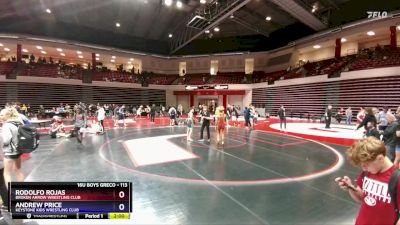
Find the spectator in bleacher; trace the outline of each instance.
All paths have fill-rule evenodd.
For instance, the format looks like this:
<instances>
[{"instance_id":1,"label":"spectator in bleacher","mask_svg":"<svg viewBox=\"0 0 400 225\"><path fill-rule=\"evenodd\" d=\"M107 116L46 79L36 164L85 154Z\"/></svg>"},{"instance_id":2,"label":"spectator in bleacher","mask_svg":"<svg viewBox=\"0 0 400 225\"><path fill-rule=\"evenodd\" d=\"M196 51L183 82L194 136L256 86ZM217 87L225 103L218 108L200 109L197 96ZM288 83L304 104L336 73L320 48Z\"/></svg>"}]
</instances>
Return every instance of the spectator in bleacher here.
<instances>
[{"instance_id":1,"label":"spectator in bleacher","mask_svg":"<svg viewBox=\"0 0 400 225\"><path fill-rule=\"evenodd\" d=\"M372 108L366 108L365 110L367 114L366 115L362 122L357 126L355 130L357 130L363 126L364 126L365 130L369 129L368 128L367 126L368 122L372 122L372 124L376 126L377 122L377 121Z\"/></svg>"},{"instance_id":2,"label":"spectator in bleacher","mask_svg":"<svg viewBox=\"0 0 400 225\"><path fill-rule=\"evenodd\" d=\"M345 113L346 115L346 123L347 125L351 125L352 117L352 111L351 107L348 107L348 108Z\"/></svg>"},{"instance_id":3,"label":"spectator in bleacher","mask_svg":"<svg viewBox=\"0 0 400 225\"><path fill-rule=\"evenodd\" d=\"M325 115L324 113L325 119L325 124L326 124L325 128L330 129L331 120L332 114L332 105L328 105L327 109L325 111Z\"/></svg>"},{"instance_id":4,"label":"spectator in bleacher","mask_svg":"<svg viewBox=\"0 0 400 225\"><path fill-rule=\"evenodd\" d=\"M280 120L280 130L282 130L282 123L284 126L284 130L286 130L286 110L284 106L282 104L277 113L277 114Z\"/></svg>"},{"instance_id":5,"label":"spectator in bleacher","mask_svg":"<svg viewBox=\"0 0 400 225\"><path fill-rule=\"evenodd\" d=\"M31 63L35 62L35 57L32 53L29 58L29 62Z\"/></svg>"}]
</instances>

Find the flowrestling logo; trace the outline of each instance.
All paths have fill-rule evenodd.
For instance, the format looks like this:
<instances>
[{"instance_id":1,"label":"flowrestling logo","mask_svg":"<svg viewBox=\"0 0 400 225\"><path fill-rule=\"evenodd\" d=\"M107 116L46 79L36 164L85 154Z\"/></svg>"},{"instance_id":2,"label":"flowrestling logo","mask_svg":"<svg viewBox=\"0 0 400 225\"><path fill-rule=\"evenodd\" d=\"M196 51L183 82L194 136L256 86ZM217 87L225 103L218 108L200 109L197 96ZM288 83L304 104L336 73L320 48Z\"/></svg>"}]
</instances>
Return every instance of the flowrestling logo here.
<instances>
[{"instance_id":1,"label":"flowrestling logo","mask_svg":"<svg viewBox=\"0 0 400 225\"><path fill-rule=\"evenodd\" d=\"M368 18L386 18L388 15L387 11L367 11Z\"/></svg>"}]
</instances>

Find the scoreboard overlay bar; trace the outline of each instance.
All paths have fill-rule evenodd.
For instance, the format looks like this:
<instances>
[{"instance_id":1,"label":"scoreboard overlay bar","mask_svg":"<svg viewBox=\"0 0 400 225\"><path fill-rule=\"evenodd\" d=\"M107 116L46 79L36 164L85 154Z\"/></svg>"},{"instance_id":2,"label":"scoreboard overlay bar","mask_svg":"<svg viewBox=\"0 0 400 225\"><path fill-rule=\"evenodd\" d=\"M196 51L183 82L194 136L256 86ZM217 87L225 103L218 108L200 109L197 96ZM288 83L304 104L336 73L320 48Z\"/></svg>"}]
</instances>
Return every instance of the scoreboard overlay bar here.
<instances>
[{"instance_id":1,"label":"scoreboard overlay bar","mask_svg":"<svg viewBox=\"0 0 400 225\"><path fill-rule=\"evenodd\" d=\"M13 219L129 219L132 211L132 182L9 182L9 209Z\"/></svg>"}]
</instances>

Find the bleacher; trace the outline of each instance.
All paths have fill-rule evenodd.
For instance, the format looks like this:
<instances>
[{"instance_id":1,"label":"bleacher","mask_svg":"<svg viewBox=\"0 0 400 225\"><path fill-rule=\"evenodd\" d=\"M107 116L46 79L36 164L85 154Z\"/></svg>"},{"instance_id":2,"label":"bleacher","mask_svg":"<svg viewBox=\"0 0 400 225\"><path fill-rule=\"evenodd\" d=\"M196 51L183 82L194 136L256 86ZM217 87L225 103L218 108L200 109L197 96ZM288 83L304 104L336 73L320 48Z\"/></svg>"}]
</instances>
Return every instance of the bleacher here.
<instances>
[{"instance_id":1,"label":"bleacher","mask_svg":"<svg viewBox=\"0 0 400 225\"><path fill-rule=\"evenodd\" d=\"M218 72L217 75L213 76L209 79L207 83L212 84L238 84L243 83L243 79L245 75L244 72L236 72L222 73Z\"/></svg>"},{"instance_id":2,"label":"bleacher","mask_svg":"<svg viewBox=\"0 0 400 225\"><path fill-rule=\"evenodd\" d=\"M328 74L329 77L339 73L344 70L360 70L383 67L400 66L400 48L393 49L385 47L373 50L362 50L356 55L345 56L337 59L333 58L315 62L308 62L298 67L266 73L263 71L254 71L252 75L252 83L266 82L273 83L274 81ZM246 77L244 72L232 72L228 73L219 73L213 77L206 73L192 74L187 74L182 77L175 75L169 75L150 73L145 76L148 80L148 84L171 85L193 85L216 84L237 84L244 83ZM80 67L75 67L67 66L67 69L57 64L48 64L30 63L23 67L20 74L22 76L53 77L52 78L60 77L70 79L82 79L84 69ZM126 72L109 71L105 72L94 72L93 81L103 81L116 82L135 83L139 83L138 75ZM16 66L16 62L0 62L0 74L10 74Z\"/></svg>"},{"instance_id":3,"label":"bleacher","mask_svg":"<svg viewBox=\"0 0 400 225\"><path fill-rule=\"evenodd\" d=\"M200 74L186 74L185 77L185 84L190 85L202 85L206 84L208 80L211 77L209 76L211 75L202 73Z\"/></svg>"},{"instance_id":4,"label":"bleacher","mask_svg":"<svg viewBox=\"0 0 400 225\"><path fill-rule=\"evenodd\" d=\"M11 73L13 71L17 64L15 63L17 62L0 62L0 75L7 75Z\"/></svg>"},{"instance_id":5,"label":"bleacher","mask_svg":"<svg viewBox=\"0 0 400 225\"><path fill-rule=\"evenodd\" d=\"M399 66L400 64L400 50L399 48L393 49L385 47L386 48L380 49L382 48L377 49L374 51L368 51L358 57L358 59L351 65L349 69L352 70L361 70L375 68L387 67L394 66Z\"/></svg>"},{"instance_id":6,"label":"bleacher","mask_svg":"<svg viewBox=\"0 0 400 225\"><path fill-rule=\"evenodd\" d=\"M137 83L137 76L131 73L125 72L107 71L109 72L95 72L93 76L93 81L101 81L116 82L133 83Z\"/></svg>"},{"instance_id":7,"label":"bleacher","mask_svg":"<svg viewBox=\"0 0 400 225\"><path fill-rule=\"evenodd\" d=\"M54 64L40 64L32 63L28 65L22 70L20 75L23 76L43 77L55 78L59 77L59 69L58 65Z\"/></svg>"},{"instance_id":8,"label":"bleacher","mask_svg":"<svg viewBox=\"0 0 400 225\"><path fill-rule=\"evenodd\" d=\"M284 105L287 109L292 112L295 117L310 115L310 117L319 118L323 115L325 108L327 104L332 104L335 109L353 107L353 116L355 116L360 107L385 107L396 109L400 104L400 76L393 77L371 78L366 79L346 80L331 82L318 83L262 88L253 89L252 96L252 104L265 106L271 115L275 115L280 105Z\"/></svg>"},{"instance_id":9,"label":"bleacher","mask_svg":"<svg viewBox=\"0 0 400 225\"><path fill-rule=\"evenodd\" d=\"M153 74L148 77L148 82L149 84L164 85L169 85L178 78L178 75L161 75Z\"/></svg>"}]
</instances>

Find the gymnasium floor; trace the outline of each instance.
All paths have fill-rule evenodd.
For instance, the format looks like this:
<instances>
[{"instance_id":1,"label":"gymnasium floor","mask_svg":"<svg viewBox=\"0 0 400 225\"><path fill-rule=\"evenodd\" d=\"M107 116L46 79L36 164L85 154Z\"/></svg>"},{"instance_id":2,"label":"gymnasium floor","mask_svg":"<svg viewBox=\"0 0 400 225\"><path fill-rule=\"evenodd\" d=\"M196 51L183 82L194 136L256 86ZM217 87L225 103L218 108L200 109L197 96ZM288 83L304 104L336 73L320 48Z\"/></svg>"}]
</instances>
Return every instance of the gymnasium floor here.
<instances>
[{"instance_id":1,"label":"gymnasium floor","mask_svg":"<svg viewBox=\"0 0 400 225\"><path fill-rule=\"evenodd\" d=\"M332 129L324 129L324 124L301 121L290 121L286 132L279 131L279 122L275 119L261 120L253 131L240 127L231 127L226 130L226 138L224 147L217 146L213 126L211 130L211 142L186 142L186 127L169 127L167 119L157 118L155 124L151 124L145 119L134 122L130 121L127 128L112 128L112 121L106 121L107 132L103 135L88 134L84 139L83 144L78 144L75 139L51 139L46 136L42 136L41 145L23 165L27 181L129 181L133 183L133 212L129 221L72 220L58 221L51 220L23 221L27 224L223 224L333 224L353 224L358 211L358 204L352 201L348 194L340 190L334 182L334 177L347 175L355 179L360 171L348 164L344 156L347 147L362 135L362 131L353 131L354 127L332 124ZM193 134L195 140L199 139L200 127L195 127Z\"/></svg>"}]
</instances>

